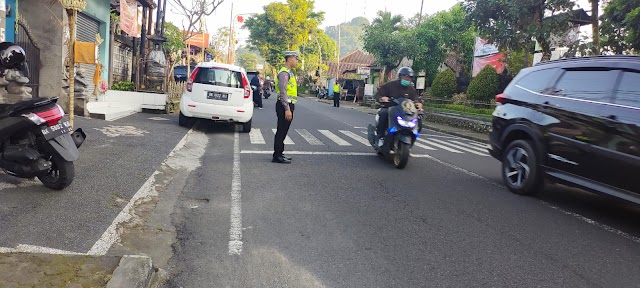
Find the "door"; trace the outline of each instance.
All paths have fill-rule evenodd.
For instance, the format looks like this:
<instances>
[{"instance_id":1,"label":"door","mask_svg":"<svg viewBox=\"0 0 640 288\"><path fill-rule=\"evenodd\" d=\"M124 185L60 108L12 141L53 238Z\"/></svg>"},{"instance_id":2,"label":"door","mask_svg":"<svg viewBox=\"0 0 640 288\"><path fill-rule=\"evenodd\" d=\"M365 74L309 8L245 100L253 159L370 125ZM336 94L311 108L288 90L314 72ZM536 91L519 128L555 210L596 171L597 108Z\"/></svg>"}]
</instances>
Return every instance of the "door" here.
<instances>
[{"instance_id":1,"label":"door","mask_svg":"<svg viewBox=\"0 0 640 288\"><path fill-rule=\"evenodd\" d=\"M196 102L228 106L240 107L244 105L246 101L244 97L245 92L242 83L242 74L241 72L219 67L199 67L194 81L192 91L192 99Z\"/></svg>"},{"instance_id":2,"label":"door","mask_svg":"<svg viewBox=\"0 0 640 288\"><path fill-rule=\"evenodd\" d=\"M579 69L565 69L551 89L545 89L545 99L541 107L542 112L556 118L558 121L547 126L547 131L549 137L547 166L555 173L567 173L569 177L603 180L607 178L608 171L604 171L598 166L604 155L600 154L594 155L592 146L598 145L610 132L603 122L605 118L606 109L611 103L614 86L619 71L598 69L581 68Z\"/></svg>"},{"instance_id":3,"label":"door","mask_svg":"<svg viewBox=\"0 0 640 288\"><path fill-rule=\"evenodd\" d=\"M95 43L96 39L96 35L99 34L100 23L92 18L82 13L78 13L77 22L77 31L76 36L78 41ZM83 70L83 76L87 85L85 92L85 96L89 96L93 94L95 87L93 80L96 69L96 64L78 64Z\"/></svg>"}]
</instances>

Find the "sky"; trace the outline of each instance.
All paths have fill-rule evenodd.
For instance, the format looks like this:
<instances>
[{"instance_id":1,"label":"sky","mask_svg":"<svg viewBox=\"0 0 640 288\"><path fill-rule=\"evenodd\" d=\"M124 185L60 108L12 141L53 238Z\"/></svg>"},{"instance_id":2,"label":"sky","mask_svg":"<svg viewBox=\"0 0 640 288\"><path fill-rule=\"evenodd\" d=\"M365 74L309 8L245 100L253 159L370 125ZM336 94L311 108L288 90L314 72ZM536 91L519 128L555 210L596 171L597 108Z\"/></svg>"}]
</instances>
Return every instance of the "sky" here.
<instances>
[{"instance_id":1,"label":"sky","mask_svg":"<svg viewBox=\"0 0 640 288\"><path fill-rule=\"evenodd\" d=\"M377 11L384 10L409 18L420 12L422 0L315 0L315 10L325 12L325 19L320 27L332 26L349 21L354 18L362 15L371 21L376 15ZM231 15L243 15L245 18L250 17L249 13L263 13L263 7L273 2L286 2L286 0L225 0L213 14L206 18L207 28L210 33L214 33L219 27L228 27L230 23ZM430 15L443 10L447 10L458 2L458 0L424 0L423 13ZM168 0L169 12L166 20L175 24L181 28L181 18L170 11L175 8L169 3L176 0ZM241 44L245 42L249 34L247 30L236 30L238 33L238 39ZM577 0L578 5L588 11L591 9L588 0ZM186 3L192 0L180 0ZM239 28L236 22L235 30Z\"/></svg>"}]
</instances>

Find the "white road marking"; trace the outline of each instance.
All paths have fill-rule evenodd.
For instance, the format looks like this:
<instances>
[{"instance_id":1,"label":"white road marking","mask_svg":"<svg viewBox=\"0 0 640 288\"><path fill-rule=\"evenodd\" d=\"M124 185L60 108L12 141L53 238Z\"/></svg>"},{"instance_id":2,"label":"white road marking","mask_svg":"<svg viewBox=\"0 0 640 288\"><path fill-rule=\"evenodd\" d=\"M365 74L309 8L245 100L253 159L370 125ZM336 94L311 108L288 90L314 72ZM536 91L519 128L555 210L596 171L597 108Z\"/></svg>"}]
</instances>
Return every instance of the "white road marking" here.
<instances>
[{"instance_id":1,"label":"white road marking","mask_svg":"<svg viewBox=\"0 0 640 288\"><path fill-rule=\"evenodd\" d=\"M324 145L324 143L317 138L315 136L305 129L295 129L296 132L302 137L311 145Z\"/></svg>"},{"instance_id":2,"label":"white road marking","mask_svg":"<svg viewBox=\"0 0 640 288\"><path fill-rule=\"evenodd\" d=\"M159 117L151 117L147 119L150 119L148 120L163 121L169 121L170 119Z\"/></svg>"},{"instance_id":3,"label":"white road marking","mask_svg":"<svg viewBox=\"0 0 640 288\"><path fill-rule=\"evenodd\" d=\"M419 143L415 141L414 146L427 150L437 150L433 148Z\"/></svg>"},{"instance_id":4,"label":"white road marking","mask_svg":"<svg viewBox=\"0 0 640 288\"><path fill-rule=\"evenodd\" d=\"M15 247L17 248L12 248L0 247L0 253L31 253L50 254L73 255L86 255L85 253L81 253L62 250L53 248L30 245L20 244Z\"/></svg>"},{"instance_id":5,"label":"white road marking","mask_svg":"<svg viewBox=\"0 0 640 288\"><path fill-rule=\"evenodd\" d=\"M473 141L468 142L469 144L482 148L486 149L490 148L490 145L489 144L481 143Z\"/></svg>"},{"instance_id":6,"label":"white road marking","mask_svg":"<svg viewBox=\"0 0 640 288\"><path fill-rule=\"evenodd\" d=\"M319 132L340 146L351 146L351 144L333 133L327 130L318 130Z\"/></svg>"},{"instance_id":7,"label":"white road marking","mask_svg":"<svg viewBox=\"0 0 640 288\"><path fill-rule=\"evenodd\" d=\"M376 156L376 153L364 152L339 152L317 151L287 151L286 154L289 155L323 155L346 156ZM273 154L273 151L259 150L244 150L239 153L244 154Z\"/></svg>"},{"instance_id":8,"label":"white road marking","mask_svg":"<svg viewBox=\"0 0 640 288\"><path fill-rule=\"evenodd\" d=\"M416 140L442 149L450 152L457 153L463 153L463 152L450 148L446 146L441 145L436 143L419 138Z\"/></svg>"},{"instance_id":9,"label":"white road marking","mask_svg":"<svg viewBox=\"0 0 640 288\"><path fill-rule=\"evenodd\" d=\"M287 135L284 141L284 144L289 145L293 145L295 144L289 136ZM277 131L277 129L272 129L273 133L275 134Z\"/></svg>"},{"instance_id":10,"label":"white road marking","mask_svg":"<svg viewBox=\"0 0 640 288\"><path fill-rule=\"evenodd\" d=\"M134 206L139 202L158 194L155 188L155 177L161 173L157 169L138 190L123 209L116 217L98 240L87 253L89 255L105 255L113 244L120 239L120 232L117 226L128 221L134 216ZM178 169L185 168L192 171L201 165L199 159L204 154L208 139L204 133L191 129L179 142L174 148L162 165ZM190 151L183 152L181 151L187 143L187 139L191 137L198 137L189 143L196 145L196 151Z\"/></svg>"},{"instance_id":11,"label":"white road marking","mask_svg":"<svg viewBox=\"0 0 640 288\"><path fill-rule=\"evenodd\" d=\"M241 183L240 160L239 134L236 128L234 135L234 144L232 176L231 201L230 218L230 231L229 229L230 240L228 244L228 255L241 255L243 246L242 237L242 224L241 201Z\"/></svg>"},{"instance_id":12,"label":"white road marking","mask_svg":"<svg viewBox=\"0 0 640 288\"><path fill-rule=\"evenodd\" d=\"M431 139L429 140L434 141L440 143L444 145L449 145L455 147L455 149L461 150L464 151L481 156L486 156L488 157L490 155L483 153L475 151L477 150L472 150L464 147L458 146L454 146L456 145L445 141L444 141L437 139Z\"/></svg>"},{"instance_id":13,"label":"white road marking","mask_svg":"<svg viewBox=\"0 0 640 288\"><path fill-rule=\"evenodd\" d=\"M345 135L362 144L366 146L370 146L371 145L367 139L356 134L350 131L342 130L340 130L338 131Z\"/></svg>"},{"instance_id":14,"label":"white road marking","mask_svg":"<svg viewBox=\"0 0 640 288\"><path fill-rule=\"evenodd\" d=\"M251 144L266 144L265 140L259 128L252 128L249 134Z\"/></svg>"},{"instance_id":15,"label":"white road marking","mask_svg":"<svg viewBox=\"0 0 640 288\"><path fill-rule=\"evenodd\" d=\"M450 142L466 147L473 149L479 150L481 152L487 152L487 148L485 147L480 147L473 145L453 140L450 140Z\"/></svg>"}]
</instances>

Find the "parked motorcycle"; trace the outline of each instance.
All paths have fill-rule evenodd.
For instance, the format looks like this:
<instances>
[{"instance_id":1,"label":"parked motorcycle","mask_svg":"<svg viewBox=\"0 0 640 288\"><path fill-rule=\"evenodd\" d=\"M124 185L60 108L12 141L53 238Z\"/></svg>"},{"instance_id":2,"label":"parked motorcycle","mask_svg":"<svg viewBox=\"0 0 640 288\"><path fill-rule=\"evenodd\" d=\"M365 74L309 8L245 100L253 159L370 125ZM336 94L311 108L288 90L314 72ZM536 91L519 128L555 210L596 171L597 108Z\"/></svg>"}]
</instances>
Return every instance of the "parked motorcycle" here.
<instances>
[{"instance_id":1,"label":"parked motorcycle","mask_svg":"<svg viewBox=\"0 0 640 288\"><path fill-rule=\"evenodd\" d=\"M378 155L388 158L393 155L393 162L395 167L399 169L405 168L409 159L411 149L419 135L418 126L419 119L417 109L414 102L410 99L402 97L403 98L390 98L390 102L382 103L383 108L389 107L389 128L384 135L377 135L376 128L380 117L376 115L376 126L370 124L368 127L368 139L373 148L378 152ZM384 137L384 141L382 147L378 146L379 137Z\"/></svg>"},{"instance_id":2,"label":"parked motorcycle","mask_svg":"<svg viewBox=\"0 0 640 288\"><path fill-rule=\"evenodd\" d=\"M21 178L32 178L37 177L46 187L56 190L61 190L67 187L73 182L75 173L73 162L79 158L79 148L87 137L81 128L70 134L72 128L69 121L63 119L65 115L64 111L57 103L58 98L34 98L34 99L13 104L0 104L0 168L10 175ZM6 69L13 69L23 66L24 60L24 52L22 48L14 45L0 51L0 65Z\"/></svg>"}]
</instances>

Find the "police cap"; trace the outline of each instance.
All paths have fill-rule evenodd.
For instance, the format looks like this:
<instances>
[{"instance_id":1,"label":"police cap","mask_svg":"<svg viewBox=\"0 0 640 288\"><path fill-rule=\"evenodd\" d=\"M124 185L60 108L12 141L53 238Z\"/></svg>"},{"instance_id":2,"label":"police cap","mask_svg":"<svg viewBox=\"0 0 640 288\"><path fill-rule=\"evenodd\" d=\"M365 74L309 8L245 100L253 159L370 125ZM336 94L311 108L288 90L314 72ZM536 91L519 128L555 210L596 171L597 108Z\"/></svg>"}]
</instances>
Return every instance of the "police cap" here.
<instances>
[{"instance_id":1,"label":"police cap","mask_svg":"<svg viewBox=\"0 0 640 288\"><path fill-rule=\"evenodd\" d=\"M289 57L294 57L298 58L299 56L299 55L298 51L285 51L284 54L284 58L287 59Z\"/></svg>"}]
</instances>

